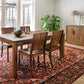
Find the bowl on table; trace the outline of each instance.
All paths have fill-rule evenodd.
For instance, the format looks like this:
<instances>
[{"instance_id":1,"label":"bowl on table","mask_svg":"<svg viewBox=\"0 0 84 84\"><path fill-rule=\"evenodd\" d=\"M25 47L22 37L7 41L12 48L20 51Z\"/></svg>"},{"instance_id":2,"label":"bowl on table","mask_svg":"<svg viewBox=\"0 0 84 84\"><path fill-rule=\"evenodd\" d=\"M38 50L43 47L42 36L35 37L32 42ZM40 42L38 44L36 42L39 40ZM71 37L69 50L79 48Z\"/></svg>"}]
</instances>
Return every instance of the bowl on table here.
<instances>
[{"instance_id":1,"label":"bowl on table","mask_svg":"<svg viewBox=\"0 0 84 84\"><path fill-rule=\"evenodd\" d=\"M22 30L18 29L20 30L16 30L15 29L14 34L16 37L20 37L22 33Z\"/></svg>"}]
</instances>

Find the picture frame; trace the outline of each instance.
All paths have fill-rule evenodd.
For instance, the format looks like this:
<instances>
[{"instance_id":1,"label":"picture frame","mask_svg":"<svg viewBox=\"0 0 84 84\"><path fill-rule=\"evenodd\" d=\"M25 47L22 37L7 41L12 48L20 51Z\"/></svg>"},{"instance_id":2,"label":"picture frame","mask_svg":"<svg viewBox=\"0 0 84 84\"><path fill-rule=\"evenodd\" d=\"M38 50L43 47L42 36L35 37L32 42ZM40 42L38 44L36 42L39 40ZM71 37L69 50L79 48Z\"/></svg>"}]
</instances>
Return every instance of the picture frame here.
<instances>
[{"instance_id":1,"label":"picture frame","mask_svg":"<svg viewBox=\"0 0 84 84\"><path fill-rule=\"evenodd\" d=\"M80 15L80 25L83 26L84 26L84 15Z\"/></svg>"}]
</instances>

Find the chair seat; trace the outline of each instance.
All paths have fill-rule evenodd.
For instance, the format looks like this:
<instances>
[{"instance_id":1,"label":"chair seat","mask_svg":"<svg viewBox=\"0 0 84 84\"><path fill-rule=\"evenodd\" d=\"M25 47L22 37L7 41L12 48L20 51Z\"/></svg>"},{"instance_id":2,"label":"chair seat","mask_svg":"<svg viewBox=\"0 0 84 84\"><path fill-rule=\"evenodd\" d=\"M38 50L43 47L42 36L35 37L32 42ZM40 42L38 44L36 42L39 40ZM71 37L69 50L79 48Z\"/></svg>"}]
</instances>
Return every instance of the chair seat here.
<instances>
[{"instance_id":1,"label":"chair seat","mask_svg":"<svg viewBox=\"0 0 84 84\"><path fill-rule=\"evenodd\" d=\"M12 45L2 42L4 43L2 44L3 46L12 47Z\"/></svg>"},{"instance_id":2,"label":"chair seat","mask_svg":"<svg viewBox=\"0 0 84 84\"><path fill-rule=\"evenodd\" d=\"M30 55L30 52L31 48L26 49L18 50L21 52L23 52ZM32 53L32 55L35 55L43 53L42 51L38 50L34 50Z\"/></svg>"}]
</instances>

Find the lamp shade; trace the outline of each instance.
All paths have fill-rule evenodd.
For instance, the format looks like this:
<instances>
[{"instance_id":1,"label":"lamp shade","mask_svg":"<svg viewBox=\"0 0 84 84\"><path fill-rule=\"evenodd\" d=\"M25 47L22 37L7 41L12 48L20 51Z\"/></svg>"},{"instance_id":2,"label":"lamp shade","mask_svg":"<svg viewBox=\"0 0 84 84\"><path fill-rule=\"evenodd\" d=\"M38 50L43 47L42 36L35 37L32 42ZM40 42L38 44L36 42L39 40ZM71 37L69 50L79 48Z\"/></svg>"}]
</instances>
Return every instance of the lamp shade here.
<instances>
[{"instance_id":1,"label":"lamp shade","mask_svg":"<svg viewBox=\"0 0 84 84\"><path fill-rule=\"evenodd\" d=\"M72 15L79 15L79 12L77 10L73 10L75 11L72 11Z\"/></svg>"}]
</instances>

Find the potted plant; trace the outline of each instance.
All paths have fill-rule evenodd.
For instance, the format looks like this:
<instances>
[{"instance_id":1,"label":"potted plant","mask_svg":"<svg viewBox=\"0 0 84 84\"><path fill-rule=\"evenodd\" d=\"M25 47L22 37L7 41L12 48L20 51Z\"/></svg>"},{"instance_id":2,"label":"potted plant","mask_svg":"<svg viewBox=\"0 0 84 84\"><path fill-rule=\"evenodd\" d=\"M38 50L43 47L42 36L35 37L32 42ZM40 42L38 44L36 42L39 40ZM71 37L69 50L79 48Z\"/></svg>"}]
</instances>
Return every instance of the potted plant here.
<instances>
[{"instance_id":1,"label":"potted plant","mask_svg":"<svg viewBox=\"0 0 84 84\"><path fill-rule=\"evenodd\" d=\"M46 30L49 31L59 30L60 28L60 24L59 26L60 21L60 17L55 15L49 16L51 15L44 15L39 19L43 21L41 25L42 29L46 31Z\"/></svg>"}]
</instances>

